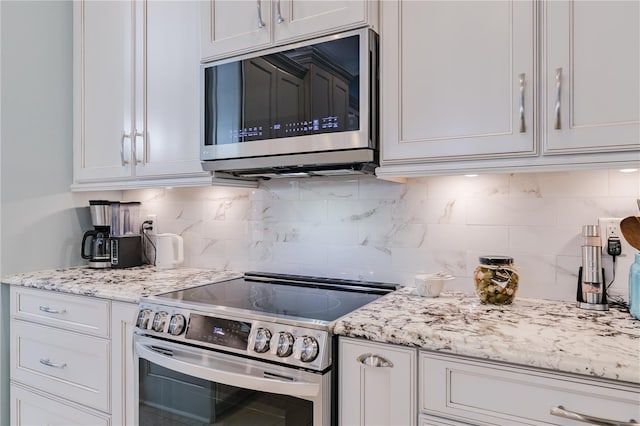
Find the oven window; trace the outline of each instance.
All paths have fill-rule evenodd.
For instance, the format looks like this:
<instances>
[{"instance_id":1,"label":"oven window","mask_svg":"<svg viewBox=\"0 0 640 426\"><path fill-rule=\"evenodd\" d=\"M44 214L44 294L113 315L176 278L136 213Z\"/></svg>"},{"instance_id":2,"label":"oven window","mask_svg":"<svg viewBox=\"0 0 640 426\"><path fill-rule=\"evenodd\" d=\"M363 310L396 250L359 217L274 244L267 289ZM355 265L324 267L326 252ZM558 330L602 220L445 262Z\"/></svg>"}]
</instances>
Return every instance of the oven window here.
<instances>
[{"instance_id":1,"label":"oven window","mask_svg":"<svg viewBox=\"0 0 640 426\"><path fill-rule=\"evenodd\" d=\"M182 425L196 426L202 425L247 426L254 425L277 426L304 426L313 424L313 402L289 396L255 391L208 381L179 373L154 364L144 359L139 359L139 426Z\"/></svg>"}]
</instances>

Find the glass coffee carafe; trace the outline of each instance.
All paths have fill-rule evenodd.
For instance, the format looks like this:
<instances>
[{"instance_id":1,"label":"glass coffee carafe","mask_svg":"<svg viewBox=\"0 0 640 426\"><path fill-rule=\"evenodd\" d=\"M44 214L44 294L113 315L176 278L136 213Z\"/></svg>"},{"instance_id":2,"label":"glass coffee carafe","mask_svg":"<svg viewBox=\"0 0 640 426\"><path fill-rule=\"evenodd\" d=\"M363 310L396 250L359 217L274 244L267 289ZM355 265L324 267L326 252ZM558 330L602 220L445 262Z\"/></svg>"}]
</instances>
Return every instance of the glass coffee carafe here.
<instances>
[{"instance_id":1,"label":"glass coffee carafe","mask_svg":"<svg viewBox=\"0 0 640 426\"><path fill-rule=\"evenodd\" d=\"M90 210L92 223L94 229L85 232L82 239L81 248L81 255L83 259L89 259L89 268L107 268L111 267L111 244L110 235L111 207L109 201L101 200L90 200Z\"/></svg>"}]
</instances>

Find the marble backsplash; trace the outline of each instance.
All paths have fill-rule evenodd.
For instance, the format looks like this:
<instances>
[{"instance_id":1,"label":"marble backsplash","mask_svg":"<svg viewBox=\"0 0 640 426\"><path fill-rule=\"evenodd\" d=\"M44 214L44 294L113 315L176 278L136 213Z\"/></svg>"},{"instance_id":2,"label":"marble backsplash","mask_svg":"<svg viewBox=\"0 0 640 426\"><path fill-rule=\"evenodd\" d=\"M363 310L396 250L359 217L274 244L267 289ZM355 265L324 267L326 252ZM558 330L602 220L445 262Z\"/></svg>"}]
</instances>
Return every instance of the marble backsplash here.
<instances>
[{"instance_id":1,"label":"marble backsplash","mask_svg":"<svg viewBox=\"0 0 640 426\"><path fill-rule=\"evenodd\" d=\"M124 192L125 199L141 201L143 213L157 215L156 231L177 233L183 236L185 243L185 266L270 271L383 281L411 285L416 273L445 271L458 277L446 284L448 289L473 291L472 275L480 255L500 254L513 256L520 273L519 296L563 300L575 300L577 272L580 265L581 227L585 224L597 224L597 217L623 217L638 214L636 200L640 195L640 176L638 172L622 173L615 169L554 173L480 175L476 177L454 176L411 179L405 184L383 181L370 177L355 177L271 180L254 189L221 187L140 190ZM632 262L633 249L623 241L623 256L616 260L616 276L609 293L627 298L629 266ZM611 258L605 256L604 261L608 283L613 278Z\"/></svg>"}]
</instances>

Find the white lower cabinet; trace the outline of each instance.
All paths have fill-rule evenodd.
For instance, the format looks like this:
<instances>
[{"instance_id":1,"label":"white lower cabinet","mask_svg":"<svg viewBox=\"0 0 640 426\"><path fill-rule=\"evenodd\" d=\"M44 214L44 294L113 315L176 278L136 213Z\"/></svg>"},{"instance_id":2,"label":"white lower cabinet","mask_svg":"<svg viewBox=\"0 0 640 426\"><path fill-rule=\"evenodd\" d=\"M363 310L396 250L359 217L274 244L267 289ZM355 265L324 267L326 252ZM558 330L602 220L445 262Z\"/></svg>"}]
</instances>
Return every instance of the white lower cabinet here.
<instances>
[{"instance_id":1,"label":"white lower cabinet","mask_svg":"<svg viewBox=\"0 0 640 426\"><path fill-rule=\"evenodd\" d=\"M632 424L640 421L640 385L552 371L461 356L414 349L406 347L372 342L360 339L339 337L339 426L374 425L399 426L415 425L424 426L501 425L533 425Z\"/></svg>"},{"instance_id":2,"label":"white lower cabinet","mask_svg":"<svg viewBox=\"0 0 640 426\"><path fill-rule=\"evenodd\" d=\"M10 331L11 425L47 424L52 425L111 425L134 424L133 414L133 362L132 339L133 323L136 313L136 305L94 298L19 287L10 287Z\"/></svg>"},{"instance_id":3,"label":"white lower cabinet","mask_svg":"<svg viewBox=\"0 0 640 426\"><path fill-rule=\"evenodd\" d=\"M387 344L373 343L355 339L339 338L339 425L344 426L355 426L396 425L411 426L416 424L416 381L417 375L416 350Z\"/></svg>"},{"instance_id":4,"label":"white lower cabinet","mask_svg":"<svg viewBox=\"0 0 640 426\"><path fill-rule=\"evenodd\" d=\"M136 424L134 405L135 398L133 394L135 377L133 355L133 332L138 309L137 304L118 302L111 302L112 356L111 390L112 394L112 424L117 425L132 425Z\"/></svg>"},{"instance_id":5,"label":"white lower cabinet","mask_svg":"<svg viewBox=\"0 0 640 426\"><path fill-rule=\"evenodd\" d=\"M427 352L421 352L419 356L419 406L422 425L443 424L511 425L520 424L540 425L544 424L571 425L585 424L574 420L577 414L592 420L596 424L616 424L612 422L628 422L632 419L640 420L640 386L524 367L509 366L495 362Z\"/></svg>"},{"instance_id":6,"label":"white lower cabinet","mask_svg":"<svg viewBox=\"0 0 640 426\"><path fill-rule=\"evenodd\" d=\"M10 387L11 402L10 409L10 421L12 425L31 425L66 426L108 426L112 424L108 416L98 412L90 411L83 407L68 402L20 385L12 383Z\"/></svg>"}]
</instances>

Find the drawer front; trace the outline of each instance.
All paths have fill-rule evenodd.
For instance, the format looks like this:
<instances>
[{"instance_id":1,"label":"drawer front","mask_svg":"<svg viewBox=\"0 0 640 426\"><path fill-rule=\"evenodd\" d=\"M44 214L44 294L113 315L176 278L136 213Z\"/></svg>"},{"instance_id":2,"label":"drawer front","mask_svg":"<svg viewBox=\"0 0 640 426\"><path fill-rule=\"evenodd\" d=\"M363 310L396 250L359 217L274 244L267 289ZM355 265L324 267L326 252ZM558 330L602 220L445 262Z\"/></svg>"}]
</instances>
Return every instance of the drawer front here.
<instances>
[{"instance_id":1,"label":"drawer front","mask_svg":"<svg viewBox=\"0 0 640 426\"><path fill-rule=\"evenodd\" d=\"M82 296L57 293L51 291L30 289L11 286L11 312L14 317L101 337L109 337L109 317L110 301Z\"/></svg>"},{"instance_id":2,"label":"drawer front","mask_svg":"<svg viewBox=\"0 0 640 426\"><path fill-rule=\"evenodd\" d=\"M88 425L99 426L109 426L111 423L109 417L105 416L82 409L78 406L65 403L60 400L50 398L17 385L12 384L10 390L11 405L10 414L11 418L10 422L12 426L25 426L40 425L63 426L84 426Z\"/></svg>"},{"instance_id":3,"label":"drawer front","mask_svg":"<svg viewBox=\"0 0 640 426\"><path fill-rule=\"evenodd\" d=\"M11 379L64 398L106 412L110 412L110 392L109 383L110 367L109 360L110 344L107 340L13 319L11 319L11 364L10 369Z\"/></svg>"},{"instance_id":4,"label":"drawer front","mask_svg":"<svg viewBox=\"0 0 640 426\"><path fill-rule=\"evenodd\" d=\"M449 419L421 414L419 417L418 422L419 426L466 426L470 423L464 423Z\"/></svg>"},{"instance_id":5,"label":"drawer front","mask_svg":"<svg viewBox=\"0 0 640 426\"><path fill-rule=\"evenodd\" d=\"M423 413L453 418L478 424L549 424L572 425L585 424L550 414L551 408L561 406L566 410L597 417L619 421L640 420L640 386L625 385L562 374L555 374L528 368L516 368L494 363L448 357L432 354L420 353L420 373L419 394L420 408Z\"/></svg>"}]
</instances>

